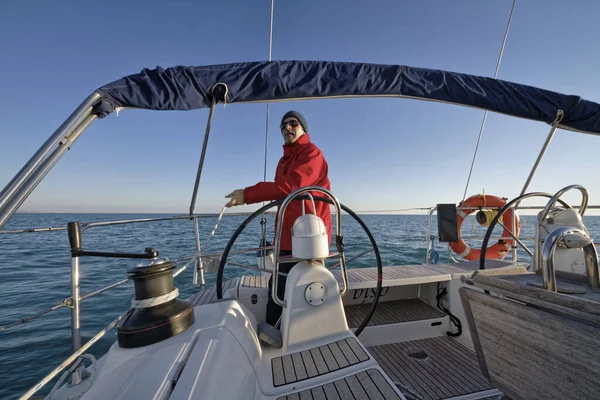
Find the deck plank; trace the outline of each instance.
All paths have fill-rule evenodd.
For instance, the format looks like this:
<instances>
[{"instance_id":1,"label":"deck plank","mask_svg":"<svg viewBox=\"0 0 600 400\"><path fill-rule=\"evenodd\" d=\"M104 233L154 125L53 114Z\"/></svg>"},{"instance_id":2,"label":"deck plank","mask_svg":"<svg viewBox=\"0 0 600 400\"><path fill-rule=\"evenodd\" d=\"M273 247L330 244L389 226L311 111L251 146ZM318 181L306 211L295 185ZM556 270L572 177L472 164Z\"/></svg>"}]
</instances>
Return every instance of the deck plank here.
<instances>
[{"instance_id":1,"label":"deck plank","mask_svg":"<svg viewBox=\"0 0 600 400\"><path fill-rule=\"evenodd\" d=\"M368 360L368 356L362 349L355 338L348 338L310 349L273 358L271 362L274 386L279 386L293 383L329 373L349 366L358 364L363 361ZM348 353L348 357L344 353ZM348 360L352 360L352 364Z\"/></svg>"},{"instance_id":2,"label":"deck plank","mask_svg":"<svg viewBox=\"0 0 600 400\"><path fill-rule=\"evenodd\" d=\"M369 397L358 380L355 374L351 376L347 377L346 376L345 380L353 394L355 399L358 400L370 400Z\"/></svg>"},{"instance_id":3,"label":"deck plank","mask_svg":"<svg viewBox=\"0 0 600 400\"><path fill-rule=\"evenodd\" d=\"M369 396L369 400L385 400L385 399L369 376L365 370L361 372L356 374L356 377L365 391Z\"/></svg>"},{"instance_id":4,"label":"deck plank","mask_svg":"<svg viewBox=\"0 0 600 400\"><path fill-rule=\"evenodd\" d=\"M302 350L301 355L307 374L309 378L319 375L319 373L312 357L310 351L303 351Z\"/></svg>"},{"instance_id":5,"label":"deck plank","mask_svg":"<svg viewBox=\"0 0 600 400\"><path fill-rule=\"evenodd\" d=\"M311 392L313 400L327 400L323 387L319 387L311 389Z\"/></svg>"},{"instance_id":6,"label":"deck plank","mask_svg":"<svg viewBox=\"0 0 600 400\"><path fill-rule=\"evenodd\" d=\"M401 358L396 357L392 352L382 348L381 349L376 346L368 349L384 370L394 381L407 388L412 392L417 394L425 400L432 400L438 398L434 390L427 383L419 373L419 371L415 371Z\"/></svg>"},{"instance_id":7,"label":"deck plank","mask_svg":"<svg viewBox=\"0 0 600 400\"><path fill-rule=\"evenodd\" d=\"M323 386L323 387L327 400L341 400L337 391L334 384L330 383Z\"/></svg>"},{"instance_id":8,"label":"deck plank","mask_svg":"<svg viewBox=\"0 0 600 400\"><path fill-rule=\"evenodd\" d=\"M216 288L212 285L209 287L205 286L201 288L201 290L189 298L194 306L200 306L205 304L209 304L217 300L216 293ZM241 278L237 277L227 281L223 285L223 294L229 289L235 287L240 282Z\"/></svg>"},{"instance_id":9,"label":"deck plank","mask_svg":"<svg viewBox=\"0 0 600 400\"><path fill-rule=\"evenodd\" d=\"M355 364L359 362L359 360L346 341L339 341L338 344L342 352L350 364L351 365Z\"/></svg>"},{"instance_id":10,"label":"deck plank","mask_svg":"<svg viewBox=\"0 0 600 400\"><path fill-rule=\"evenodd\" d=\"M283 370L283 366L281 358L273 358L271 361L272 366L273 378L273 382L274 386L279 386L285 384L285 378Z\"/></svg>"},{"instance_id":11,"label":"deck plank","mask_svg":"<svg viewBox=\"0 0 600 400\"><path fill-rule=\"evenodd\" d=\"M478 392L493 389L490 383L486 381L479 370L476 357L472 351L451 338L447 337L430 338L384 345L368 347L369 351L390 377L397 377L399 383L406 386L420 396L427 399L435 400ZM409 356L409 351L422 350L429 356L426 360L420 360Z\"/></svg>"},{"instance_id":12,"label":"deck plank","mask_svg":"<svg viewBox=\"0 0 600 400\"><path fill-rule=\"evenodd\" d=\"M339 380L334 382L333 382L336 389L339 394L340 398L345 400L348 399L354 399L352 392L349 387L345 380Z\"/></svg>"},{"instance_id":13,"label":"deck plank","mask_svg":"<svg viewBox=\"0 0 600 400\"><path fill-rule=\"evenodd\" d=\"M379 371L374 369L369 369L367 373L377 388L386 400L400 400L400 398L393 390L383 376Z\"/></svg>"},{"instance_id":14,"label":"deck plank","mask_svg":"<svg viewBox=\"0 0 600 400\"><path fill-rule=\"evenodd\" d=\"M334 371L340 369L340 367L336 361L331 351L327 345L323 346L320 346L318 349L321 353L326 363L328 368L330 371Z\"/></svg>"},{"instance_id":15,"label":"deck plank","mask_svg":"<svg viewBox=\"0 0 600 400\"><path fill-rule=\"evenodd\" d=\"M343 354L340 348L337 343L332 343L328 345L329 349L333 355L334 358L340 368L343 368L349 366L350 364L346 358Z\"/></svg>"},{"instance_id":16,"label":"deck plank","mask_svg":"<svg viewBox=\"0 0 600 400\"><path fill-rule=\"evenodd\" d=\"M392 386L383 376L380 371L374 368L371 368L365 371L338 379L333 382L320 386L294 393L280 398L277 400L290 399L337 400L399 400L400 397ZM291 397L295 395L299 397Z\"/></svg>"},{"instance_id":17,"label":"deck plank","mask_svg":"<svg viewBox=\"0 0 600 400\"><path fill-rule=\"evenodd\" d=\"M310 390L306 390L299 393L299 399L302 400L313 400L313 398Z\"/></svg>"},{"instance_id":18,"label":"deck plank","mask_svg":"<svg viewBox=\"0 0 600 400\"><path fill-rule=\"evenodd\" d=\"M287 384L292 383L297 381L297 380L293 363L292 359L290 355L286 355L282 357L282 361L285 379L285 383Z\"/></svg>"},{"instance_id":19,"label":"deck plank","mask_svg":"<svg viewBox=\"0 0 600 400\"><path fill-rule=\"evenodd\" d=\"M308 375L305 367L303 362L301 353L295 353L291 355L293 363L293 364L297 379L298 380L303 380L308 378Z\"/></svg>"},{"instance_id":20,"label":"deck plank","mask_svg":"<svg viewBox=\"0 0 600 400\"><path fill-rule=\"evenodd\" d=\"M309 350L319 373L320 376L329 372L329 370L325 361L321 353L318 348L314 348Z\"/></svg>"},{"instance_id":21,"label":"deck plank","mask_svg":"<svg viewBox=\"0 0 600 400\"><path fill-rule=\"evenodd\" d=\"M361 362L365 361L369 359L369 357L367 354L358 343L355 338L349 338L344 340L346 341L346 342L352 350L359 360Z\"/></svg>"},{"instance_id":22,"label":"deck plank","mask_svg":"<svg viewBox=\"0 0 600 400\"><path fill-rule=\"evenodd\" d=\"M447 273L440 272L432 268L428 265L406 265L404 266L397 266L383 267L383 286L402 286L436 282L443 282L450 281L452 277ZM376 287L377 281L377 271L375 267L369 268L355 268L347 270L348 285L350 290ZM334 270L332 272L340 284L342 283L341 270Z\"/></svg>"}]
</instances>

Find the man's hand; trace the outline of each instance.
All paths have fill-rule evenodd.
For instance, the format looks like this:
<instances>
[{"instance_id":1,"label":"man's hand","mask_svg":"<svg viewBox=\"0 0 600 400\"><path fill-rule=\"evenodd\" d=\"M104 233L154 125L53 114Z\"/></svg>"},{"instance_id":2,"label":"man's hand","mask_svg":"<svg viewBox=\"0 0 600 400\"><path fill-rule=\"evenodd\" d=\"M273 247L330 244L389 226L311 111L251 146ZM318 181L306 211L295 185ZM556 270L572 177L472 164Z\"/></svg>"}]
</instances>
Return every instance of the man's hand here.
<instances>
[{"instance_id":1,"label":"man's hand","mask_svg":"<svg viewBox=\"0 0 600 400\"><path fill-rule=\"evenodd\" d=\"M244 189L237 189L224 197L232 199L226 204L226 207L229 207L241 205L245 204L244 199Z\"/></svg>"}]
</instances>

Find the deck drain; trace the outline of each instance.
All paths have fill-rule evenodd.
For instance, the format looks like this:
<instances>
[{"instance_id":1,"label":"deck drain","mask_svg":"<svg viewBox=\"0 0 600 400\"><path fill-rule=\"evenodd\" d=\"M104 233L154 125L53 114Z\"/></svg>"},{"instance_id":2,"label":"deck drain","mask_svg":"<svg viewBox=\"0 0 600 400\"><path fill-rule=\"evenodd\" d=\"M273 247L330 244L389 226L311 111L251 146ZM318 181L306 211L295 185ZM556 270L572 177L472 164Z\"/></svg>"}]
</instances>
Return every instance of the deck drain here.
<instances>
[{"instance_id":1,"label":"deck drain","mask_svg":"<svg viewBox=\"0 0 600 400\"><path fill-rule=\"evenodd\" d=\"M428 354L423 351L424 350L416 349L409 349L407 353L409 357L419 360L424 360L428 358Z\"/></svg>"}]
</instances>

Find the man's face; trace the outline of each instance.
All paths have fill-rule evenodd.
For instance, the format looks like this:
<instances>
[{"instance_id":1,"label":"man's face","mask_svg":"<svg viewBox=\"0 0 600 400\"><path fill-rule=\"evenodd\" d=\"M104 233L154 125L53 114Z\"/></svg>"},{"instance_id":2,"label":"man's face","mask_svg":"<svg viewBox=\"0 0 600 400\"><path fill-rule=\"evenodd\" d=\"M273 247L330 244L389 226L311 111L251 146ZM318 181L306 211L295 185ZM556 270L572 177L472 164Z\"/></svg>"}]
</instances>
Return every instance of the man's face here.
<instances>
[{"instance_id":1,"label":"man's face","mask_svg":"<svg viewBox=\"0 0 600 400\"><path fill-rule=\"evenodd\" d=\"M301 136L305 134L304 130L303 130L302 126L297 119L293 117L290 117L285 119L281 126L281 132L283 137L286 144L291 144L297 141Z\"/></svg>"}]
</instances>

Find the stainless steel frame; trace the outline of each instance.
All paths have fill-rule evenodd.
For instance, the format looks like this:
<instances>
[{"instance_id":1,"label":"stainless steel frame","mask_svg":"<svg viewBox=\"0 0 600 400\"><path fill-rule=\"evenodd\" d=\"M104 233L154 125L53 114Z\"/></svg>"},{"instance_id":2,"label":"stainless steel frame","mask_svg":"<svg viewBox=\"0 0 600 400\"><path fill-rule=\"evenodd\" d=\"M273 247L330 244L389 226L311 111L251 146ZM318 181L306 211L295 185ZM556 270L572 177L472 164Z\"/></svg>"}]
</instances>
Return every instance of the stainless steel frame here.
<instances>
[{"instance_id":1,"label":"stainless steel frame","mask_svg":"<svg viewBox=\"0 0 600 400\"><path fill-rule=\"evenodd\" d=\"M275 258L273 276L273 283L271 287L271 293L273 301L281 307L285 307L285 300L278 297L278 287L279 265L280 259L279 255L280 249L280 238L283 222L283 216L290 202L300 195L307 193L312 200L314 208L314 201L308 192L312 191L317 192L321 192L331 199L336 209L336 215L341 217L342 213L340 204L336 197L329 191L321 187L313 186L298 189L287 196L278 213L278 220L276 232L274 238ZM343 288L339 291L343 297L348 290L348 286L345 256L343 251L331 257L339 257L341 266L341 271L343 283ZM336 234L342 236L342 229L341 218L336 218Z\"/></svg>"},{"instance_id":2,"label":"stainless steel frame","mask_svg":"<svg viewBox=\"0 0 600 400\"><path fill-rule=\"evenodd\" d=\"M62 138L80 124L86 116L90 115L93 104L100 99L100 95L94 92L71 114L55 132L38 150L18 173L0 193L0 208L4 207L6 203L15 193L19 188L45 158L52 148L60 142Z\"/></svg>"},{"instance_id":3,"label":"stainless steel frame","mask_svg":"<svg viewBox=\"0 0 600 400\"><path fill-rule=\"evenodd\" d=\"M200 277L201 285L205 286L204 271L201 254L201 245L200 241L198 221L197 217L194 217L193 221L194 223L194 229L196 249L196 260L194 268L193 280L193 284L196 285L198 284L198 272L200 272Z\"/></svg>"},{"instance_id":4,"label":"stainless steel frame","mask_svg":"<svg viewBox=\"0 0 600 400\"><path fill-rule=\"evenodd\" d=\"M94 92L72 114L42 146L3 190L0 194L0 230L50 170L79 137L83 132L98 116L91 114L93 104L100 99L100 95Z\"/></svg>"},{"instance_id":5,"label":"stainless steel frame","mask_svg":"<svg viewBox=\"0 0 600 400\"><path fill-rule=\"evenodd\" d=\"M555 249L560 245L565 245L564 240L567 235L574 234L588 239L583 247L585 258L586 271L588 282L588 286L593 289L600 289L600 283L598 269L598 255L593 242L591 238L582 230L571 227L560 227L550 233L543 245L542 261L543 265L541 269L542 273L544 288L550 291L557 292L557 288L554 261Z\"/></svg>"},{"instance_id":6,"label":"stainless steel frame","mask_svg":"<svg viewBox=\"0 0 600 400\"><path fill-rule=\"evenodd\" d=\"M433 214L437 211L437 207L431 207L429 212L427 213L428 217L428 227L426 241L426 251L425 264L430 264L429 260L431 249L432 240L431 237L433 226ZM535 240L535 238L516 238L513 233L514 232L509 232L511 235L524 250L530 255L534 255L535 253L526 247L522 240ZM542 210L547 206L522 206L517 208L520 210ZM585 209L600 209L600 205L588 205ZM516 254L515 256L516 248L513 251L513 262L517 261ZM465 236L461 236L462 239L475 238L476 237ZM508 229L500 223L501 226L508 230Z\"/></svg>"},{"instance_id":7,"label":"stainless steel frame","mask_svg":"<svg viewBox=\"0 0 600 400\"><path fill-rule=\"evenodd\" d=\"M79 257L71 257L71 281L72 299L70 307L71 308L72 334L72 352L75 352L81 348L81 339L80 316L80 261Z\"/></svg>"},{"instance_id":8,"label":"stainless steel frame","mask_svg":"<svg viewBox=\"0 0 600 400\"><path fill-rule=\"evenodd\" d=\"M558 110L556 118L552 125L551 129L541 150L528 177L520 194L521 195L525 194L542 159L558 127L564 116L563 110ZM515 203L515 208L519 207L519 203Z\"/></svg>"},{"instance_id":9,"label":"stainless steel frame","mask_svg":"<svg viewBox=\"0 0 600 400\"><path fill-rule=\"evenodd\" d=\"M192 215L194 211L197 196L201 175L206 152L207 148L210 131L216 103L218 101L214 96L211 104L203 143L196 177L193 192L189 210L189 214Z\"/></svg>"},{"instance_id":10,"label":"stainless steel frame","mask_svg":"<svg viewBox=\"0 0 600 400\"><path fill-rule=\"evenodd\" d=\"M562 195L571 190L578 189L582 194L582 202L579 211L580 216L583 216L588 207L589 195L587 189L580 185L570 185L558 191L548 202L540 214L538 214L538 220L536 224L535 239L535 248L533 262L536 272L540 272L542 269L541 261L542 249L543 244L541 240L541 224L547 217L550 211L555 205L558 200Z\"/></svg>"}]
</instances>

